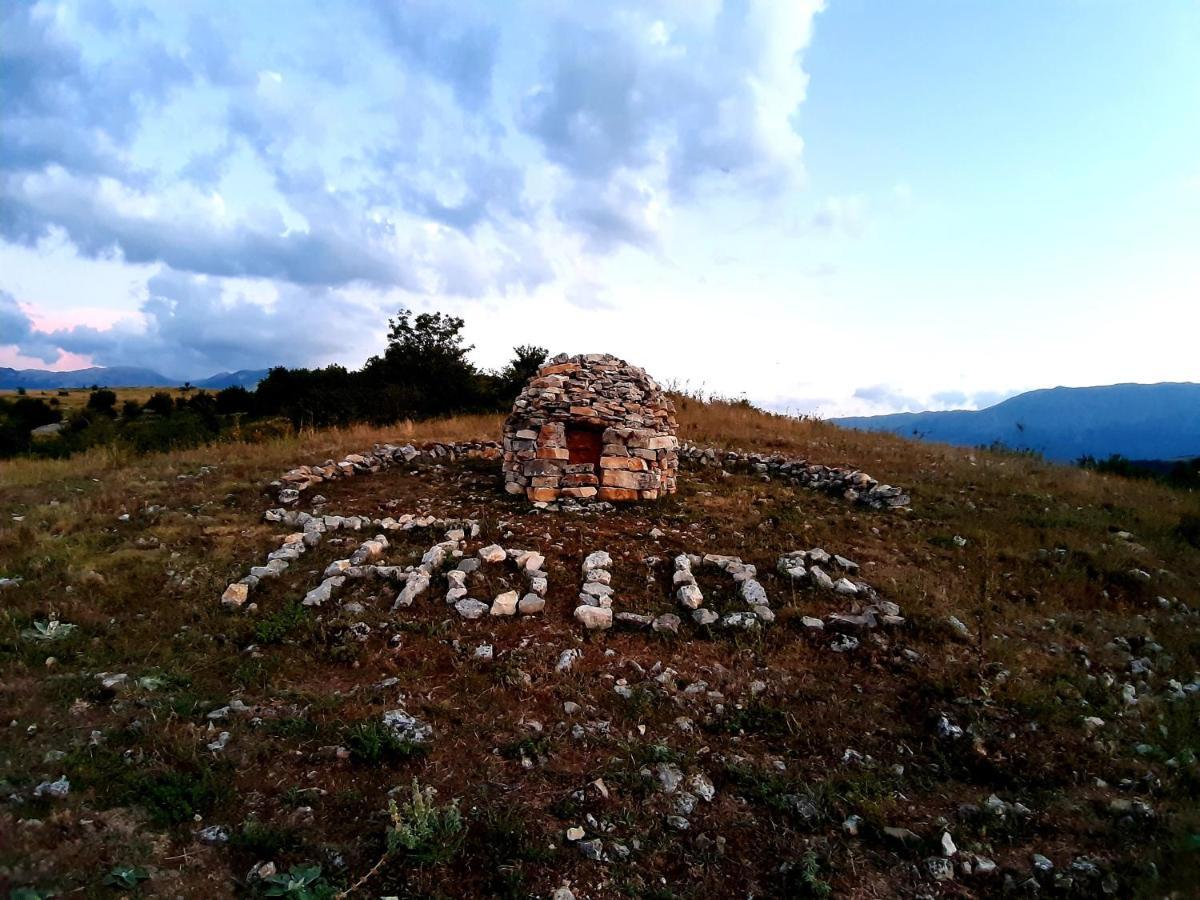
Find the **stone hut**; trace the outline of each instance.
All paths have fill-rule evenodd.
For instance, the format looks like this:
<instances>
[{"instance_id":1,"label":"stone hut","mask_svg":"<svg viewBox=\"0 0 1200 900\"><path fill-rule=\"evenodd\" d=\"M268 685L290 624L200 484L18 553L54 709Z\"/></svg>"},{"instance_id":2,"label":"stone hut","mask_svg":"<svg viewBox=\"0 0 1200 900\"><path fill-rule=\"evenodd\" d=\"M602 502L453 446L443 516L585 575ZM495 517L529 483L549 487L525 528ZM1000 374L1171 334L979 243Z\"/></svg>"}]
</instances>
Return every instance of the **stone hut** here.
<instances>
[{"instance_id":1,"label":"stone hut","mask_svg":"<svg viewBox=\"0 0 1200 900\"><path fill-rule=\"evenodd\" d=\"M522 391L504 425L503 438L505 490L512 494L524 493L533 502L550 502L567 499L621 501L651 500L675 491L678 466L678 443L673 404L656 382L643 370L605 353L571 356L559 355L543 365Z\"/></svg>"}]
</instances>

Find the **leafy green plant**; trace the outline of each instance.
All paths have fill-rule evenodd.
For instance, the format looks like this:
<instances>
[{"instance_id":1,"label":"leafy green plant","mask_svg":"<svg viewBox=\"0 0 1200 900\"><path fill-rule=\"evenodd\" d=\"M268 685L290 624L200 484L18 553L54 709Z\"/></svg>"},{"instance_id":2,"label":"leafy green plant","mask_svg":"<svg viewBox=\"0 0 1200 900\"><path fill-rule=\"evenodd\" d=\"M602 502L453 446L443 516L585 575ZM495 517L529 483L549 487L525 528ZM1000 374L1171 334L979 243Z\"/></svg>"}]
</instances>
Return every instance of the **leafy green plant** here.
<instances>
[{"instance_id":1,"label":"leafy green plant","mask_svg":"<svg viewBox=\"0 0 1200 900\"><path fill-rule=\"evenodd\" d=\"M255 637L258 642L264 644L278 644L303 622L307 615L307 610L297 600L266 616L256 624L254 631Z\"/></svg>"},{"instance_id":2,"label":"leafy green plant","mask_svg":"<svg viewBox=\"0 0 1200 900\"><path fill-rule=\"evenodd\" d=\"M45 642L61 640L68 637L77 629L76 625L59 621L56 617L46 621L34 621L32 628L22 630L21 635L24 639Z\"/></svg>"},{"instance_id":3,"label":"leafy green plant","mask_svg":"<svg viewBox=\"0 0 1200 900\"><path fill-rule=\"evenodd\" d=\"M801 898L814 898L814 900L822 900L832 895L832 887L822 876L822 867L820 859L814 851L808 850L799 861L788 868L785 873L786 889L786 896Z\"/></svg>"},{"instance_id":4,"label":"leafy green plant","mask_svg":"<svg viewBox=\"0 0 1200 900\"><path fill-rule=\"evenodd\" d=\"M116 865L102 878L103 884L123 890L131 890L136 888L141 881L148 880L150 876L147 870L141 867L122 865Z\"/></svg>"},{"instance_id":5,"label":"leafy green plant","mask_svg":"<svg viewBox=\"0 0 1200 900\"><path fill-rule=\"evenodd\" d=\"M308 866L294 866L285 873L279 873L263 879L265 897L289 897L295 900L318 900L333 895L333 889L323 881L321 865L310 865Z\"/></svg>"}]
</instances>

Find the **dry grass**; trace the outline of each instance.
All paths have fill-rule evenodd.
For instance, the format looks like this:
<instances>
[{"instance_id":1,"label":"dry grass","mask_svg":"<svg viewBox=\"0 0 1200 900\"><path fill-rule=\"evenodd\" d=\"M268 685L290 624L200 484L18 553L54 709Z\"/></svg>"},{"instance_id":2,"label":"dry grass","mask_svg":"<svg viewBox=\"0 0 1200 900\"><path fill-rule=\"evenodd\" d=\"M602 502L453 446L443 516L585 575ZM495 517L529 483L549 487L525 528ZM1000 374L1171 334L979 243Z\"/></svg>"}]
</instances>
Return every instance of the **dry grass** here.
<instances>
[{"instance_id":1,"label":"dry grass","mask_svg":"<svg viewBox=\"0 0 1200 900\"><path fill-rule=\"evenodd\" d=\"M709 470L686 474L679 496L598 519L533 515L499 495L494 467L477 463L396 471L321 486L333 511L377 516L407 511L480 517L486 540L545 552L552 585L546 616L532 621L459 621L435 597L399 615L376 584L346 594L364 604L370 637L355 641L337 608L300 612L293 604L327 563L349 551L330 540L281 581L256 592L257 614L229 617L215 603L224 585L276 546L282 531L261 521L265 484L285 469L386 442L495 438L500 416L463 417L384 429L358 427L133 458L102 449L66 460L0 463L0 575L21 575L25 584L0 596L0 707L17 725L0 732L4 804L0 816L0 877L60 890L98 891L99 875L118 864L147 865L154 895L222 894L257 861L324 864L327 883L348 885L379 859L387 791L416 777L465 810L465 848L448 864L386 863L368 889L413 896L543 896L567 878L579 896L804 896L780 864L808 865L842 897L906 896L936 888L911 877L947 826L964 852L983 852L1025 880L1032 851L1050 855L1061 868L1083 853L1118 875L1120 896L1191 889L1196 863L1185 847L1196 826L1197 773L1183 751L1197 748L1196 702L1167 702L1167 679L1191 680L1200 666L1197 618L1159 607L1160 594L1200 607L1200 553L1176 532L1182 517L1200 514L1197 495L1013 456L916 443L680 397L681 436L697 443L783 453L829 464L852 464L913 492L911 513L877 513L787 485ZM570 618L581 554L603 547L615 556L614 581L624 609L670 612L669 572L644 560L685 551L733 552L758 565L780 621L762 635L707 634L686 623L678 639L615 632L582 640ZM779 552L817 545L861 562L866 578L905 611L906 626L843 656L806 634L799 617L833 612L842 600L783 583L771 570ZM682 834L665 825L673 803L640 774L664 761L710 774L719 791ZM422 757L372 747L370 723L401 703L435 725L436 742ZM641 848L603 865L586 862L562 835L589 814L611 825L603 839ZM994 793L1034 809L1031 823L986 827L957 811ZM53 612L80 628L73 638L50 646L21 639L20 630ZM1154 663L1137 707L1120 701L1129 657L1115 638ZM164 686L111 693L97 689L96 671L161 676ZM204 713L234 697L259 707L260 725L236 718L211 730ZM647 675L659 664L722 695L669 693ZM198 845L191 810L239 835L225 848ZM74 786L67 801L31 800L32 786L67 772ZM1156 808L1152 823L1124 822L1107 804L1135 798ZM411 563L436 535L399 539L390 558ZM702 584L715 608L737 609L730 585L705 577ZM911 850L887 842L881 825L911 827L925 842ZM943 712L975 736L939 742L932 725ZM960 882L961 897L1000 892L1000 878ZM564 647L585 651L572 673L553 671ZM867 820L860 839L846 837L839 823L852 812ZM969 625L972 641L955 641L945 621L953 613ZM221 755L203 749L222 728L234 737ZM1155 858L1163 880L1152 882L1137 861ZM470 654L483 641L497 648L488 664ZM1107 722L1094 736L1080 724L1087 714ZM812 802L816 818L797 815L794 797ZM490 594L508 585L499 573L483 589ZM617 678L632 686L629 700L612 690ZM845 762L847 747L875 762ZM728 841L723 855L698 837Z\"/></svg>"},{"instance_id":2,"label":"dry grass","mask_svg":"<svg viewBox=\"0 0 1200 900\"><path fill-rule=\"evenodd\" d=\"M74 388L61 390L56 389L36 390L28 390L24 396L34 399L41 399L59 409L65 413L84 408L92 392L90 388ZM129 399L144 404L154 393L165 392L174 397L191 396L179 390L177 385L162 387L121 387L105 388L113 391L117 397L117 407ZM21 396L16 390L0 390L0 397L11 400Z\"/></svg>"}]
</instances>

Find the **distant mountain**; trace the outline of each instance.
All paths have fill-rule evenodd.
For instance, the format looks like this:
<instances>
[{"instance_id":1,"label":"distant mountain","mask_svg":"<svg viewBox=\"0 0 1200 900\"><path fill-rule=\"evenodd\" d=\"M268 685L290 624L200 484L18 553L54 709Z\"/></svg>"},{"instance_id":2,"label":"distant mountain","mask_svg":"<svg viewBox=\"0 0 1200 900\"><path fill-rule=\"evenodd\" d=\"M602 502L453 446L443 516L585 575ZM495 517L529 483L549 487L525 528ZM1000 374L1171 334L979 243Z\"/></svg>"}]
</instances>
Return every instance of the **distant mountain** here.
<instances>
[{"instance_id":1,"label":"distant mountain","mask_svg":"<svg viewBox=\"0 0 1200 900\"><path fill-rule=\"evenodd\" d=\"M261 370L239 370L235 372L224 372L194 383L196 387L212 390L218 390L228 387L237 386L252 390L267 376L269 370L263 369Z\"/></svg>"},{"instance_id":2,"label":"distant mountain","mask_svg":"<svg viewBox=\"0 0 1200 900\"><path fill-rule=\"evenodd\" d=\"M17 370L0 366L0 390L10 390L22 387L31 390L42 390L90 387L96 385L112 388L119 387L173 387L183 384L185 380L169 377L151 369L136 367L95 367L65 372L36 369ZM198 388L216 390L235 385L252 390L270 371L263 369L221 373L192 383Z\"/></svg>"},{"instance_id":3,"label":"distant mountain","mask_svg":"<svg viewBox=\"0 0 1200 900\"><path fill-rule=\"evenodd\" d=\"M1166 460L1200 456L1200 383L1158 383L1075 388L1058 387L1027 392L980 411L955 410L833 419L836 424L861 430L880 431L963 446L989 445L998 442L1012 449L1037 451L1052 460L1073 461L1087 454L1101 459L1117 453L1131 459Z\"/></svg>"},{"instance_id":4,"label":"distant mountain","mask_svg":"<svg viewBox=\"0 0 1200 900\"><path fill-rule=\"evenodd\" d=\"M30 389L56 389L89 387L94 384L109 387L146 387L174 385L180 383L153 370L137 367L95 367L65 372L32 369L18 370L0 367L0 389L12 389L23 387Z\"/></svg>"}]
</instances>

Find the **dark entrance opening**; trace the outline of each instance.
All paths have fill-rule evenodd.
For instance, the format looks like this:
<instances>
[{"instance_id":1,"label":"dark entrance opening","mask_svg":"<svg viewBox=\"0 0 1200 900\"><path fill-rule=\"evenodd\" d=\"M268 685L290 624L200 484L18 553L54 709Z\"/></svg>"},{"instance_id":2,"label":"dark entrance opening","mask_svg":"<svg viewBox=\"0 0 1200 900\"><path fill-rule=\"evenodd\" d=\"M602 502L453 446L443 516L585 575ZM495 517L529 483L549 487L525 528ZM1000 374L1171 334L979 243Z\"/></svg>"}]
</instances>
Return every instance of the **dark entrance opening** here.
<instances>
[{"instance_id":1,"label":"dark entrance opening","mask_svg":"<svg viewBox=\"0 0 1200 900\"><path fill-rule=\"evenodd\" d=\"M593 466L594 470L598 471L603 446L602 439L602 430L569 424L565 427L567 448L569 452L569 463L573 465L586 464Z\"/></svg>"}]
</instances>

